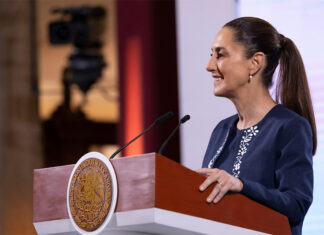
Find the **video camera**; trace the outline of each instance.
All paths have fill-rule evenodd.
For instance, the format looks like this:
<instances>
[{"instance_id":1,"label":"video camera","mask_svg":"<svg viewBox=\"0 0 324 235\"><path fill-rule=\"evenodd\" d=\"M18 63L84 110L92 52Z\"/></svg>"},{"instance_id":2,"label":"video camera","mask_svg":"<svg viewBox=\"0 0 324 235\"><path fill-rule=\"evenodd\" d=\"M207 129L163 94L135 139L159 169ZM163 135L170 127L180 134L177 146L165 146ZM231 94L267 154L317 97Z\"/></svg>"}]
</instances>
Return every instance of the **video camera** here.
<instances>
[{"instance_id":1,"label":"video camera","mask_svg":"<svg viewBox=\"0 0 324 235\"><path fill-rule=\"evenodd\" d=\"M85 94L90 88L102 75L102 70L106 65L103 57L101 54L102 42L101 38L103 34L105 26L105 21L106 12L104 8L100 7L84 7L73 7L64 9L58 8L52 11L53 14L60 14L61 18L49 24L49 33L50 43L54 45L60 45L73 44L74 48L73 51L69 57L69 64L68 68L71 72L72 76L72 82L77 84L79 87Z\"/></svg>"}]
</instances>

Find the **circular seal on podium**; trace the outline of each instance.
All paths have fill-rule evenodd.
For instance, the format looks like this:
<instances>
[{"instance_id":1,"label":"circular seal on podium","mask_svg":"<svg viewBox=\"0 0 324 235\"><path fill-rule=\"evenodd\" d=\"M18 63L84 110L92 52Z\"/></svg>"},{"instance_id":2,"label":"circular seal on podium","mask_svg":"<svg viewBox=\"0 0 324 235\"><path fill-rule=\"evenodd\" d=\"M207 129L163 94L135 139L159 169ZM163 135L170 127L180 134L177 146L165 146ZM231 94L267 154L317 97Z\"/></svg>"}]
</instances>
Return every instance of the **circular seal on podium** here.
<instances>
[{"instance_id":1,"label":"circular seal on podium","mask_svg":"<svg viewBox=\"0 0 324 235\"><path fill-rule=\"evenodd\" d=\"M115 210L117 198L117 183L115 171L108 158L102 154L95 152L90 152L81 157L74 167L70 176L67 191L67 208L70 220L71 220L72 224L77 231L82 234L98 234L107 226Z\"/></svg>"}]
</instances>

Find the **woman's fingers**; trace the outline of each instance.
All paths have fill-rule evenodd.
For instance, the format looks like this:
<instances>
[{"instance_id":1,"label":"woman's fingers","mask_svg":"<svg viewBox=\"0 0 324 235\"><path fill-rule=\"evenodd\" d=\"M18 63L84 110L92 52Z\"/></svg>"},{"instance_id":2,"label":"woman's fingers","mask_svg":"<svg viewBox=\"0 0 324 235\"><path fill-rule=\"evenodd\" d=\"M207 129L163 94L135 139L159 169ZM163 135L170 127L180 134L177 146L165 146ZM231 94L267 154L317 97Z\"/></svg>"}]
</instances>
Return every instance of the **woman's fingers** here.
<instances>
[{"instance_id":1,"label":"woman's fingers","mask_svg":"<svg viewBox=\"0 0 324 235\"><path fill-rule=\"evenodd\" d=\"M209 195L206 200L209 204L210 203L216 198L219 193L221 189L221 186L218 184L216 184L216 185L212 191Z\"/></svg>"},{"instance_id":2,"label":"woman's fingers","mask_svg":"<svg viewBox=\"0 0 324 235\"><path fill-rule=\"evenodd\" d=\"M219 169L213 168L215 169L205 168L200 168L202 169L197 169L195 170L197 173L209 175L217 171Z\"/></svg>"},{"instance_id":3,"label":"woman's fingers","mask_svg":"<svg viewBox=\"0 0 324 235\"><path fill-rule=\"evenodd\" d=\"M210 194L207 198L206 201L209 203L213 202L216 203L220 201L225 195L229 190L230 187L228 182L227 181L223 181L219 180Z\"/></svg>"},{"instance_id":4,"label":"woman's fingers","mask_svg":"<svg viewBox=\"0 0 324 235\"><path fill-rule=\"evenodd\" d=\"M230 188L228 184L224 184L226 185L222 186L220 190L219 191L219 192L214 199L213 202L214 203L216 204L217 203L224 197L229 190L229 188Z\"/></svg>"},{"instance_id":5,"label":"woman's fingers","mask_svg":"<svg viewBox=\"0 0 324 235\"><path fill-rule=\"evenodd\" d=\"M199 190L202 191L204 191L206 189L212 184L216 181L211 177L210 176L199 186Z\"/></svg>"},{"instance_id":6,"label":"woman's fingers","mask_svg":"<svg viewBox=\"0 0 324 235\"><path fill-rule=\"evenodd\" d=\"M216 184L212 191L209 195L206 200L209 204L210 203L212 202L217 203L225 196L227 192L231 191L235 192L239 192L241 191L243 186L242 181L238 179L227 173L226 171L214 168L215 169L203 168L202 169L198 169L195 171L202 174L206 174L208 176L204 182L199 186L199 190L202 191L206 190L211 184L216 183Z\"/></svg>"},{"instance_id":7,"label":"woman's fingers","mask_svg":"<svg viewBox=\"0 0 324 235\"><path fill-rule=\"evenodd\" d=\"M220 173L223 171L216 169L209 169L213 171L203 171L205 172L209 172L209 174L205 181L200 185L199 189L200 191L204 191L207 188L212 184L215 182L220 182Z\"/></svg>"}]
</instances>

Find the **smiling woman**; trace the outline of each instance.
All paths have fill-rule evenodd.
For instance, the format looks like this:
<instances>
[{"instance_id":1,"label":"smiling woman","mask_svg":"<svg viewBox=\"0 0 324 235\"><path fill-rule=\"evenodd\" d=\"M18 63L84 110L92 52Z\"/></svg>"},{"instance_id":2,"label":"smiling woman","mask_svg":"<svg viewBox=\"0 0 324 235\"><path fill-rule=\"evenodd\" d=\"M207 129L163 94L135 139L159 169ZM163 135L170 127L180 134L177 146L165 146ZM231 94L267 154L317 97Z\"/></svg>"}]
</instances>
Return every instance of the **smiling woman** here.
<instances>
[{"instance_id":1,"label":"smiling woman","mask_svg":"<svg viewBox=\"0 0 324 235\"><path fill-rule=\"evenodd\" d=\"M202 192L213 183L217 183L206 201L218 203L228 192L241 192L252 199L272 208L287 216L290 223L292 234L301 234L302 225L306 213L312 201L313 180L312 156L316 151L316 129L312 104L305 70L302 59L294 43L289 39L278 33L274 27L264 20L251 17L242 17L234 20L226 24L218 33L212 45L212 54L207 69L214 79L214 94L231 100L239 113L220 122L213 131L203 162L203 168L196 171L208 176L199 188ZM279 81L276 100L272 99L269 92L274 72L280 62Z\"/></svg>"},{"instance_id":2,"label":"smiling woman","mask_svg":"<svg viewBox=\"0 0 324 235\"><path fill-rule=\"evenodd\" d=\"M242 91L248 84L250 78L249 75L256 74L261 67L264 63L264 54L260 52L255 54L253 58L249 60L244 55L244 49L243 45L238 44L233 41L233 30L229 28L225 27L218 33L213 43L212 48L212 52L211 58L207 66L207 70L211 72L213 77L215 78L215 85L214 94L217 96L222 96L230 98L236 96L235 94ZM224 79L226 76L226 80Z\"/></svg>"}]
</instances>

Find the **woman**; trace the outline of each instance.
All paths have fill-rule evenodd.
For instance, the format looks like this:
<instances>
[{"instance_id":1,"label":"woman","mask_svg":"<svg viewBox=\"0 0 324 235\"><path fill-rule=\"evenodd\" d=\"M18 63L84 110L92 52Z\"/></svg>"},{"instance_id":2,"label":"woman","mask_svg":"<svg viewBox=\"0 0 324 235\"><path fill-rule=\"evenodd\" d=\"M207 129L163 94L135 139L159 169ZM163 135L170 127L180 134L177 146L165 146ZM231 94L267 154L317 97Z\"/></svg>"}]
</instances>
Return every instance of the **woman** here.
<instances>
[{"instance_id":1,"label":"woman","mask_svg":"<svg viewBox=\"0 0 324 235\"><path fill-rule=\"evenodd\" d=\"M214 79L214 95L228 98L234 103L238 114L221 121L213 131L203 162L203 168L196 171L208 176L199 188L202 192L212 184L216 183L212 191L208 197L206 202L219 202L227 192L239 192L258 202L268 206L288 217L293 234L301 234L304 217L312 201L313 183L312 155L315 154L317 141L314 114L304 66L297 48L291 40L278 33L274 27L264 20L251 17L242 17L234 20L226 24L218 33L212 45L212 53L207 68ZM280 61L280 68L275 102L269 94L269 88L272 84L272 77Z\"/></svg>"}]
</instances>

